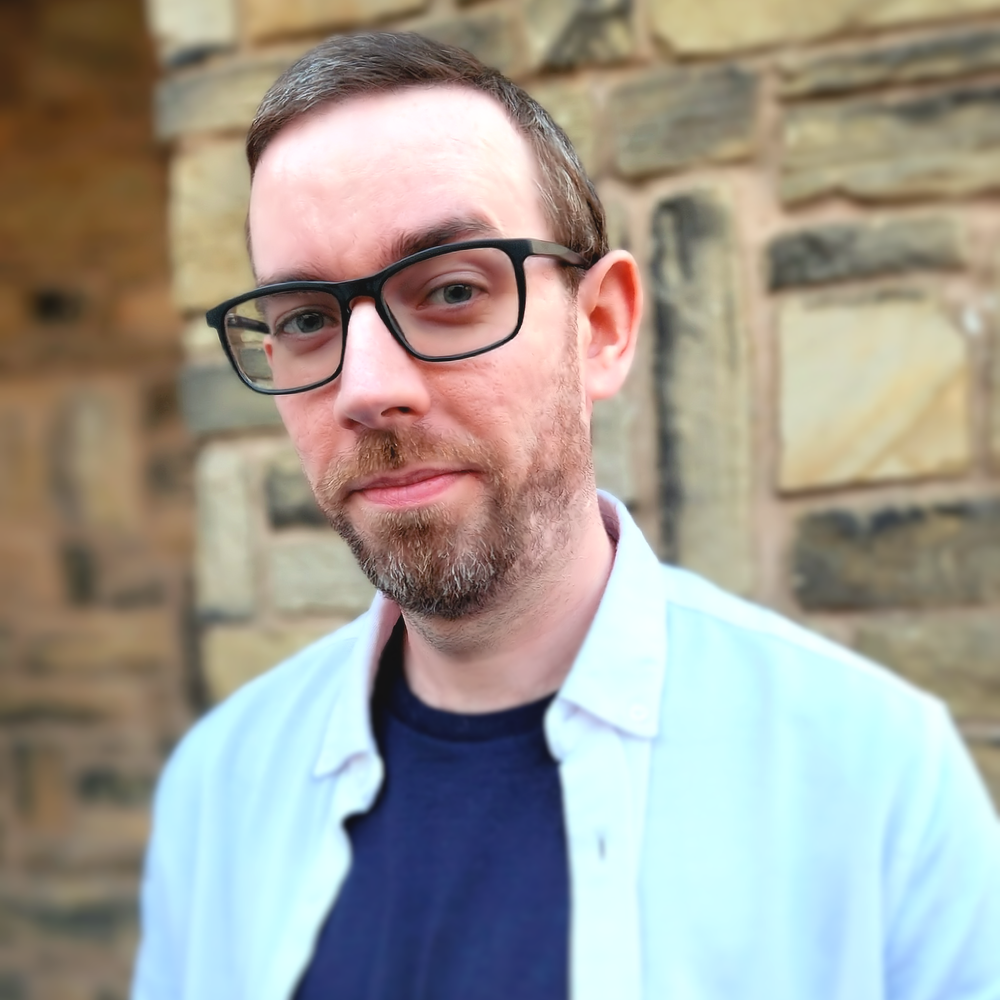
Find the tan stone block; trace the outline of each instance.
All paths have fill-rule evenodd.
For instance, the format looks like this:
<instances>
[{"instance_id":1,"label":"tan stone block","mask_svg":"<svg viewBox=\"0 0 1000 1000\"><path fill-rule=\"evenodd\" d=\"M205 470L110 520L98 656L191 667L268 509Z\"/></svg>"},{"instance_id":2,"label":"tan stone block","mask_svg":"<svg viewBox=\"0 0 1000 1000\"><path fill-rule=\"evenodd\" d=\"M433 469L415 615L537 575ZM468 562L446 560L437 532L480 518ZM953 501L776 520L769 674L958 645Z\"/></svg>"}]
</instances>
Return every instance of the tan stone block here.
<instances>
[{"instance_id":1,"label":"tan stone block","mask_svg":"<svg viewBox=\"0 0 1000 1000\"><path fill-rule=\"evenodd\" d=\"M470 52L485 64L499 70L508 76L515 76L523 70L526 62L524 45L518 29L518 24L511 8L492 8L484 11L463 12L460 16L420 24L417 28L422 35L443 43L457 46Z\"/></svg>"},{"instance_id":2,"label":"tan stone block","mask_svg":"<svg viewBox=\"0 0 1000 1000\"><path fill-rule=\"evenodd\" d=\"M0 513L4 518L31 519L46 516L47 502L44 463L44 451L38 430L38 413L32 411L45 405L39 398L34 403L15 381L7 381L0 385Z\"/></svg>"},{"instance_id":3,"label":"tan stone block","mask_svg":"<svg viewBox=\"0 0 1000 1000\"><path fill-rule=\"evenodd\" d=\"M254 281L247 254L244 228L249 196L249 173L241 141L228 139L177 154L171 166L170 224L175 300L180 309L193 311L206 309L229 297L253 287Z\"/></svg>"},{"instance_id":4,"label":"tan stone block","mask_svg":"<svg viewBox=\"0 0 1000 1000\"><path fill-rule=\"evenodd\" d=\"M544 82L530 86L529 92L547 111L568 136L588 173L594 174L598 168L597 158L598 150L596 131L596 110L590 88L586 81Z\"/></svg>"},{"instance_id":5,"label":"tan stone block","mask_svg":"<svg viewBox=\"0 0 1000 1000\"><path fill-rule=\"evenodd\" d=\"M70 815L70 803L65 755L62 749L55 746L33 743L18 743L13 747L12 760L14 798L20 820L33 830L49 832L66 830Z\"/></svg>"},{"instance_id":6,"label":"tan stone block","mask_svg":"<svg viewBox=\"0 0 1000 1000\"><path fill-rule=\"evenodd\" d=\"M366 609L374 596L374 589L359 567L345 541L331 531L313 533L308 537L282 538L273 542L268 555L269 582L272 604L278 611L288 613L339 613L345 615L356 614Z\"/></svg>"},{"instance_id":7,"label":"tan stone block","mask_svg":"<svg viewBox=\"0 0 1000 1000\"><path fill-rule=\"evenodd\" d=\"M892 618L866 622L859 628L856 644L859 651L877 661L885 664L917 685L945 699L954 717L967 722L1000 723L1000 616L990 613L954 618L944 618L928 613L919 617Z\"/></svg>"},{"instance_id":8,"label":"tan stone block","mask_svg":"<svg viewBox=\"0 0 1000 1000\"><path fill-rule=\"evenodd\" d=\"M832 0L826 3L805 4L795 0L757 0L749 5L741 0L650 0L650 15L655 33L677 51L688 53L711 53L769 45L779 42L819 38L845 30L949 18L998 8L997 0L888 0L863 6L854 0Z\"/></svg>"},{"instance_id":9,"label":"tan stone block","mask_svg":"<svg viewBox=\"0 0 1000 1000\"><path fill-rule=\"evenodd\" d=\"M659 421L660 531L664 556L738 593L751 593L754 585L753 530L751 519L751 458L750 345L742 308L733 217L728 197L723 191L697 190L665 198L655 206L652 221L652 307L655 317L655 387Z\"/></svg>"},{"instance_id":10,"label":"tan stone block","mask_svg":"<svg viewBox=\"0 0 1000 1000\"><path fill-rule=\"evenodd\" d=\"M215 63L166 78L158 86L155 97L156 133L162 140L196 132L247 129L263 96L276 79L302 52L297 48L254 58L238 57L223 63Z\"/></svg>"},{"instance_id":11,"label":"tan stone block","mask_svg":"<svg viewBox=\"0 0 1000 1000\"><path fill-rule=\"evenodd\" d=\"M966 194L996 188L1000 169L1000 95L994 87L971 87L890 100L866 98L797 104L787 109L782 129L783 151L779 193L787 203L840 192L861 199L908 199L922 196Z\"/></svg>"},{"instance_id":12,"label":"tan stone block","mask_svg":"<svg viewBox=\"0 0 1000 1000\"><path fill-rule=\"evenodd\" d=\"M50 444L52 493L62 516L71 524L100 529L135 530L140 523L141 489L138 431L138 406L132 387L123 383L104 381L91 381L69 388L58 402L51 432Z\"/></svg>"},{"instance_id":13,"label":"tan stone block","mask_svg":"<svg viewBox=\"0 0 1000 1000\"><path fill-rule=\"evenodd\" d=\"M632 443L636 434L636 405L628 392L624 390L608 400L598 400L594 406L591 428L594 466L597 486L609 492L627 505L633 505L637 500L637 488L633 465Z\"/></svg>"},{"instance_id":14,"label":"tan stone block","mask_svg":"<svg viewBox=\"0 0 1000 1000\"><path fill-rule=\"evenodd\" d=\"M142 690L137 684L118 678L87 678L84 682L72 678L37 678L7 679L0 688L0 724L41 724L52 723L82 725L113 722L141 725L147 719L149 706Z\"/></svg>"},{"instance_id":15,"label":"tan stone block","mask_svg":"<svg viewBox=\"0 0 1000 1000\"><path fill-rule=\"evenodd\" d=\"M991 367L990 406L990 425L991 447L994 466L1000 470L1000 332L994 331L992 349Z\"/></svg>"},{"instance_id":16,"label":"tan stone block","mask_svg":"<svg viewBox=\"0 0 1000 1000\"><path fill-rule=\"evenodd\" d=\"M206 618L244 618L253 615L255 607L252 513L244 460L240 451L229 443L212 443L202 450L196 467L196 492L198 508L196 563L196 600L200 614Z\"/></svg>"},{"instance_id":17,"label":"tan stone block","mask_svg":"<svg viewBox=\"0 0 1000 1000\"><path fill-rule=\"evenodd\" d=\"M785 303L780 313L781 417L780 486L788 490L952 474L967 468L970 459L968 362L964 340L936 300L918 292L902 290L850 296L793 298Z\"/></svg>"},{"instance_id":18,"label":"tan stone block","mask_svg":"<svg viewBox=\"0 0 1000 1000\"><path fill-rule=\"evenodd\" d=\"M205 632L202 641L202 662L205 680L210 699L214 703L221 701L246 682L258 676L345 622L341 619L322 624L293 624L268 627L241 628L213 627Z\"/></svg>"},{"instance_id":19,"label":"tan stone block","mask_svg":"<svg viewBox=\"0 0 1000 1000\"><path fill-rule=\"evenodd\" d=\"M287 0L279 4L270 0L240 0L244 26L249 38L254 41L309 32L317 32L371 23L394 16L416 13L426 8L428 0Z\"/></svg>"},{"instance_id":20,"label":"tan stone block","mask_svg":"<svg viewBox=\"0 0 1000 1000\"><path fill-rule=\"evenodd\" d=\"M196 52L235 45L237 40L235 0L146 0L147 17L162 60L169 62L186 52Z\"/></svg>"},{"instance_id":21,"label":"tan stone block","mask_svg":"<svg viewBox=\"0 0 1000 1000\"><path fill-rule=\"evenodd\" d=\"M563 69L589 64L615 63L629 58L633 52L635 43L631 20L631 5L629 0L524 0L524 12L531 65L547 68Z\"/></svg>"},{"instance_id":22,"label":"tan stone block","mask_svg":"<svg viewBox=\"0 0 1000 1000\"><path fill-rule=\"evenodd\" d=\"M755 129L755 113L758 79L754 74L738 66L725 65L693 69L665 69L647 73L619 85L609 95L608 128L615 153L615 163L620 173L627 178L636 178L663 171L678 169L702 162L726 162L746 158L752 152Z\"/></svg>"},{"instance_id":23,"label":"tan stone block","mask_svg":"<svg viewBox=\"0 0 1000 1000\"><path fill-rule=\"evenodd\" d=\"M176 625L171 615L163 612L131 611L119 614L91 612L80 616L75 623L44 631L26 641L26 660L31 670L37 673L104 674L124 671L147 673L162 668L176 651Z\"/></svg>"}]
</instances>

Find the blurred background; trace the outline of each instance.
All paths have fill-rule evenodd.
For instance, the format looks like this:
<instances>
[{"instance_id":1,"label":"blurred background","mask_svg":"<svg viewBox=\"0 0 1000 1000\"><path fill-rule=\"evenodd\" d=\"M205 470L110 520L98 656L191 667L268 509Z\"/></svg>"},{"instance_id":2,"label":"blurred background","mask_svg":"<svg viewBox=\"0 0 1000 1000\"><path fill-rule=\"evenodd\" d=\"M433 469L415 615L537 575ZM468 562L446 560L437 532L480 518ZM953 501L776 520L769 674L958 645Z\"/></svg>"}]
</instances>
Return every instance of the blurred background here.
<instances>
[{"instance_id":1,"label":"blurred background","mask_svg":"<svg viewBox=\"0 0 1000 1000\"><path fill-rule=\"evenodd\" d=\"M884 663L948 700L992 793L1000 802L1000 204L1000 0L539 0L0 0L0 1000L123 1000L137 932L135 904L153 784L168 750L199 715L240 684L367 606L372 591L314 506L271 403L240 386L200 316L206 308L252 285L242 237L248 184L241 139L259 98L283 67L326 33L375 25L411 28L466 47L534 92L573 138L607 205L613 240L638 256L650 293L639 360L624 394L594 415L598 481L627 502L658 552Z\"/></svg>"}]
</instances>

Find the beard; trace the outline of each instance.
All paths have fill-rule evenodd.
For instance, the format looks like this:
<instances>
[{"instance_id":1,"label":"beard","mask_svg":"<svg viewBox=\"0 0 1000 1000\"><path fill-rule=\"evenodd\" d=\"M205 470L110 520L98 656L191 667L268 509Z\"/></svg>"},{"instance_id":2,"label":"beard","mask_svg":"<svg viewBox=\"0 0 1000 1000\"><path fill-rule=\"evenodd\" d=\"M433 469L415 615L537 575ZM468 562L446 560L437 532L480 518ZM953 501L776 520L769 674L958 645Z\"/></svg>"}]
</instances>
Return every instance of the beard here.
<instances>
[{"instance_id":1,"label":"beard","mask_svg":"<svg viewBox=\"0 0 1000 1000\"><path fill-rule=\"evenodd\" d=\"M525 472L515 480L503 455L494 447L471 437L441 439L416 425L407 428L361 432L352 456L328 471L314 487L318 503L335 530L346 540L359 564L374 586L407 612L452 621L495 605L499 597L517 587L545 558L567 546L570 518L578 506L577 498L593 478L589 431L581 412L582 389L575 365L564 364L549 405L532 431ZM347 503L347 483L416 465L474 468L483 488L482 503L460 508L434 503L411 510L384 510L370 515L363 526L350 518Z\"/></svg>"}]
</instances>

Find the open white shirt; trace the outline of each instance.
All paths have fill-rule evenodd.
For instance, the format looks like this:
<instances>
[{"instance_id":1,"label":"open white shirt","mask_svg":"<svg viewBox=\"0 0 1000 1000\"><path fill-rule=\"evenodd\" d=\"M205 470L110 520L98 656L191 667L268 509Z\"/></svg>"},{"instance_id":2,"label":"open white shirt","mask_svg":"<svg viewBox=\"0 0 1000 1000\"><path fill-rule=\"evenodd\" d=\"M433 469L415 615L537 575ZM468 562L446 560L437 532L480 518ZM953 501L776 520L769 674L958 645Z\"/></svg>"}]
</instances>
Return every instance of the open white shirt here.
<instances>
[{"instance_id":1,"label":"open white shirt","mask_svg":"<svg viewBox=\"0 0 1000 1000\"><path fill-rule=\"evenodd\" d=\"M546 734L562 780L571 888L570 981L575 1000L1000 1000L1000 824L943 706L876 666L768 612L731 597L689 573L661 566L623 506L602 494L604 518L618 538L615 564L600 607L570 674L546 715ZM344 818L372 806L384 774L370 727L368 701L379 654L400 612L380 596L367 614L244 687L194 727L176 751L160 782L143 892L142 933L133 1000L288 1000L351 863Z\"/></svg>"}]
</instances>

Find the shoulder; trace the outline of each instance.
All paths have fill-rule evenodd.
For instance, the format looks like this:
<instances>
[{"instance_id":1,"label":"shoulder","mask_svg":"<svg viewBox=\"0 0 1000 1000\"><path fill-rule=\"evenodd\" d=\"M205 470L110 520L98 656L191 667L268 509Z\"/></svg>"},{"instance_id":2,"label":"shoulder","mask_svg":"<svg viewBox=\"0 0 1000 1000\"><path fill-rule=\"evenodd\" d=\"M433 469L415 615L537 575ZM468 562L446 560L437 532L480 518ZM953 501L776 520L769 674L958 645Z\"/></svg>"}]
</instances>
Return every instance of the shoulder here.
<instances>
[{"instance_id":1,"label":"shoulder","mask_svg":"<svg viewBox=\"0 0 1000 1000\"><path fill-rule=\"evenodd\" d=\"M881 666L777 614L728 593L690 572L663 566L666 601L668 648L667 692L676 696L711 697L715 711L731 720L768 717L775 726L796 726L818 737L824 733L843 738L853 724L900 739L921 740L950 722L941 701Z\"/></svg>"},{"instance_id":2,"label":"shoulder","mask_svg":"<svg viewBox=\"0 0 1000 1000\"><path fill-rule=\"evenodd\" d=\"M158 798L170 798L172 791L218 783L230 786L235 780L258 773L276 754L287 763L294 760L311 770L319 754L324 734L351 658L364 634L369 615L365 615L315 642L240 688L197 722L175 748L161 778Z\"/></svg>"}]
</instances>

